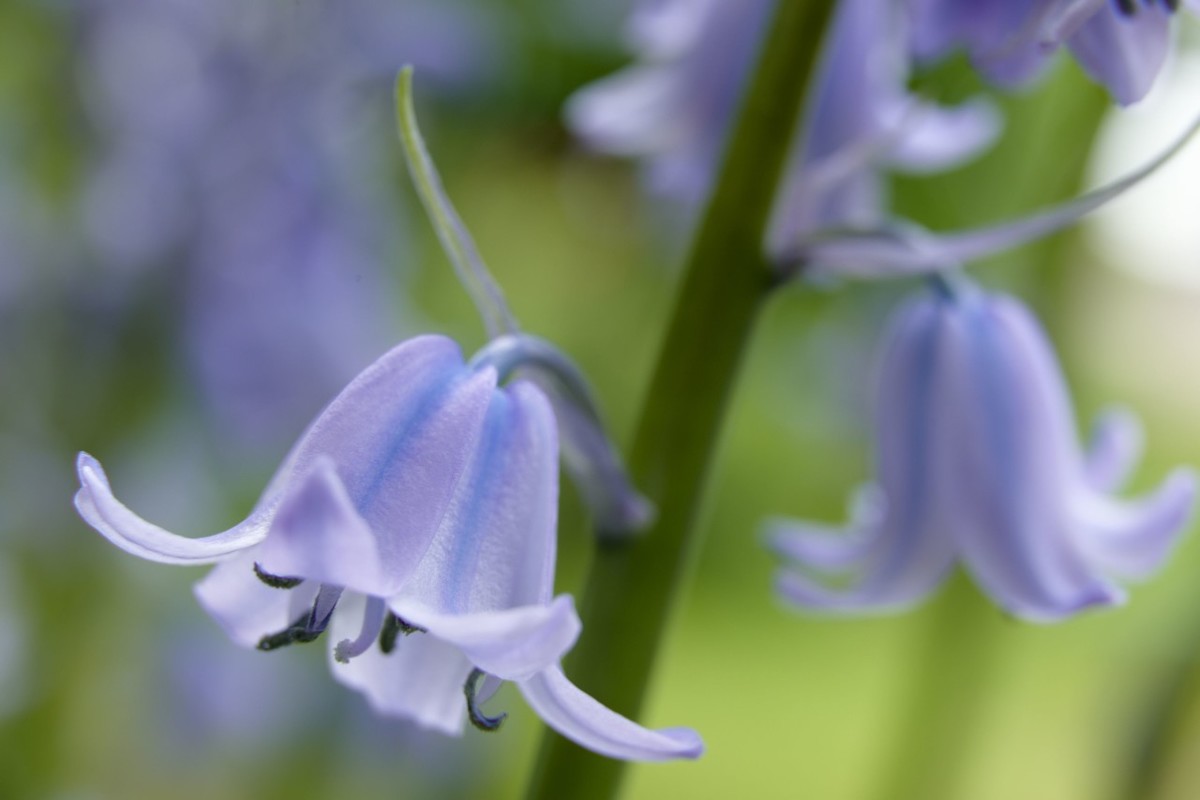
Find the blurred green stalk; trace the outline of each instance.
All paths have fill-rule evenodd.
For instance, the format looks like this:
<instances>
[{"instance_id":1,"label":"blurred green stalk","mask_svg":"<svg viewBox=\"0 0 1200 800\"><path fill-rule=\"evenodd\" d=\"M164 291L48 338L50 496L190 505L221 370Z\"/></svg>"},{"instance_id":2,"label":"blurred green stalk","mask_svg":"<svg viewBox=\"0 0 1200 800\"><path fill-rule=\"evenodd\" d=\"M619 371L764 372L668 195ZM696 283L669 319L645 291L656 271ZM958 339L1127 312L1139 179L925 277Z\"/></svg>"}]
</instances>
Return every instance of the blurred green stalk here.
<instances>
[{"instance_id":1,"label":"blurred green stalk","mask_svg":"<svg viewBox=\"0 0 1200 800\"><path fill-rule=\"evenodd\" d=\"M639 715L672 607L689 569L699 539L697 523L727 401L759 309L772 284L771 270L762 249L774 199L834 0L781 0L731 138L722 168L687 258L682 284L642 412L630 460L635 483L659 509L656 523L639 537L617 540L599 535L580 607L585 632L569 658L567 672L579 685L613 709L635 719ZM543 742L528 794L529 798L610 798L617 792L626 764L590 753L548 730Z\"/></svg>"},{"instance_id":2,"label":"blurred green stalk","mask_svg":"<svg viewBox=\"0 0 1200 800\"><path fill-rule=\"evenodd\" d=\"M1120 795L1123 800L1189 800L1197 797L1200 792L1200 659L1195 648L1166 681L1168 688L1153 706L1151 717L1141 740L1134 742L1135 752L1128 780Z\"/></svg>"}]
</instances>

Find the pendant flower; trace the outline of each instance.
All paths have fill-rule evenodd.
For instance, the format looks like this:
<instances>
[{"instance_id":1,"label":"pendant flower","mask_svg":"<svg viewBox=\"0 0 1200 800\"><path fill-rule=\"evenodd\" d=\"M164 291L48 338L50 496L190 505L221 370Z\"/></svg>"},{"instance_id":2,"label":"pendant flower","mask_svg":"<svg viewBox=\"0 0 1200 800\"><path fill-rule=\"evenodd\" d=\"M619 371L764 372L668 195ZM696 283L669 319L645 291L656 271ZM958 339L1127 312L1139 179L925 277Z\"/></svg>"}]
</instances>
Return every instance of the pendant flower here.
<instances>
[{"instance_id":1,"label":"pendant flower","mask_svg":"<svg viewBox=\"0 0 1200 800\"><path fill-rule=\"evenodd\" d=\"M884 213L880 166L918 172L943 170L967 160L989 144L999 129L999 117L988 103L977 100L952 109L921 101L906 90L908 52L906 14L889 0L844 0L838 7L818 69L814 95L796 139L796 147L775 216L769 244L774 249L817 227L877 224ZM590 147L611 154L645 158L650 190L694 205L703 200L710 186L745 84L775 5L771 0L642 0L631 18L630 37L641 62L581 90L567 103L567 122Z\"/></svg>"},{"instance_id":2,"label":"pendant flower","mask_svg":"<svg viewBox=\"0 0 1200 800\"><path fill-rule=\"evenodd\" d=\"M605 708L565 679L558 662L579 636L580 624L569 595L553 596L559 448L554 412L540 389L522 380L500 387L495 367L464 365L456 344L442 337L425 335L400 344L359 375L322 413L299 440L249 516L230 530L200 540L180 537L146 522L115 499L99 462L81 452L76 509L91 526L122 549L147 559L172 564L218 564L195 588L200 603L239 644L265 650L314 640L331 628L334 677L364 693L375 708L447 733L460 733L466 715L479 727L494 729L500 719L484 716L479 706L502 681L512 681L547 724L585 747L615 758L646 761L699 756L704 746L691 729L647 730Z\"/></svg>"},{"instance_id":3,"label":"pendant flower","mask_svg":"<svg viewBox=\"0 0 1200 800\"><path fill-rule=\"evenodd\" d=\"M1196 493L1195 475L1187 468L1176 469L1150 496L1128 501L1112 496L1137 461L1140 433L1133 417L1114 413L1102 418L1089 451L1080 453L1069 399L1050 345L1032 315L1014 299L967 288L915 299L898 313L888 333L879 372L876 418L878 484L859 494L843 535L823 526L794 522L775 522L770 533L771 544L787 561L776 582L782 597L799 606L831 612L898 611L918 603L936 588L959 559L991 598L1012 615L1035 622L1056 622L1090 606L1120 604L1126 595L1113 578L1142 579L1158 569L1189 520ZM836 586L818 579L813 573L845 579Z\"/></svg>"},{"instance_id":4,"label":"pendant flower","mask_svg":"<svg viewBox=\"0 0 1200 800\"><path fill-rule=\"evenodd\" d=\"M914 51L919 59L935 59L961 46L968 52L978 69L994 82L1003 86L1016 86L1028 82L1040 72L1060 46L1066 46L1092 79L1104 85L1119 103L1127 105L1144 98L1161 68L1170 46L1170 17L1180 8L1179 0L938 0L911 0L915 21ZM1200 11L1200 3L1189 0L1189 6Z\"/></svg>"}]
</instances>

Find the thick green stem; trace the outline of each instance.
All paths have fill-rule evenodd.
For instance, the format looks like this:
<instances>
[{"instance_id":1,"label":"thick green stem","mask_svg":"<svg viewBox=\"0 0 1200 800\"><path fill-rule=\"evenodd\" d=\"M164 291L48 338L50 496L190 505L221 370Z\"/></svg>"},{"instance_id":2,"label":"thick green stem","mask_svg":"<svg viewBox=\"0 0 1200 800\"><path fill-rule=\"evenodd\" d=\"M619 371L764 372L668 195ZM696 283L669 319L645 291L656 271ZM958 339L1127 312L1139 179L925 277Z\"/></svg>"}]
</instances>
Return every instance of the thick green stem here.
<instances>
[{"instance_id":1,"label":"thick green stem","mask_svg":"<svg viewBox=\"0 0 1200 800\"><path fill-rule=\"evenodd\" d=\"M1200 786L1200 641L1194 641L1179 662L1171 667L1149 709L1143 730L1131 738L1134 745L1128 778L1114 795L1122 800L1183 800L1196 797Z\"/></svg>"},{"instance_id":2,"label":"thick green stem","mask_svg":"<svg viewBox=\"0 0 1200 800\"><path fill-rule=\"evenodd\" d=\"M599 539L580 607L585 632L568 661L567 673L583 688L616 711L638 717L671 610L696 546L696 523L725 408L759 308L773 281L762 248L772 207L821 40L834 0L780 0L759 64L746 97L717 182L687 259L682 286L642 411L630 462L636 484L658 507L658 520L642 537L619 543ZM610 798L617 792L625 763L595 755L547 731L529 794L530 798Z\"/></svg>"}]
</instances>

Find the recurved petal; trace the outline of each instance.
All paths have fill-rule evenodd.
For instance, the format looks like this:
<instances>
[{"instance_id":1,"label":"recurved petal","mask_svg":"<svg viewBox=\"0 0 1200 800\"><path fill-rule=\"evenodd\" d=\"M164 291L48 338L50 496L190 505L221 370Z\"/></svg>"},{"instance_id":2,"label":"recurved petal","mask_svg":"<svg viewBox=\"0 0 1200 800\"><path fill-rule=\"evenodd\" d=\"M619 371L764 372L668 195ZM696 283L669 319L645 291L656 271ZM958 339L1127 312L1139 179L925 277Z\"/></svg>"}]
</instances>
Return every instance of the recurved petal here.
<instances>
[{"instance_id":1,"label":"recurved petal","mask_svg":"<svg viewBox=\"0 0 1200 800\"><path fill-rule=\"evenodd\" d=\"M1189 523L1195 506L1197 483L1194 471L1187 468L1176 469L1150 496L1130 501L1089 493L1080 510L1083 519L1080 545L1099 570L1117 577L1132 579L1145 578L1160 567Z\"/></svg>"},{"instance_id":2,"label":"recurved petal","mask_svg":"<svg viewBox=\"0 0 1200 800\"><path fill-rule=\"evenodd\" d=\"M609 154L631 156L653 155L670 148L682 135L680 115L669 113L678 106L679 80L672 68L659 66L628 68L582 89L570 97L565 107L566 120L570 128L593 148Z\"/></svg>"},{"instance_id":3,"label":"recurved petal","mask_svg":"<svg viewBox=\"0 0 1200 800\"><path fill-rule=\"evenodd\" d=\"M385 654L376 646L345 663L339 663L330 655L330 670L338 681L364 694L373 709L381 714L410 719L425 727L450 735L460 735L464 726L466 707L463 686L473 667L457 647L428 634L415 633L399 639L391 653ZM355 636L363 609L362 597L347 597L335 613L329 634L331 643Z\"/></svg>"},{"instance_id":4,"label":"recurved petal","mask_svg":"<svg viewBox=\"0 0 1200 800\"><path fill-rule=\"evenodd\" d=\"M994 141L1002 128L1002 119L995 106L986 100L976 99L954 107L910 101L901 104L900 115L895 124L900 126L896 144L889 154L889 160L897 166L908 171L920 173L948 169L976 155Z\"/></svg>"},{"instance_id":5,"label":"recurved petal","mask_svg":"<svg viewBox=\"0 0 1200 800\"><path fill-rule=\"evenodd\" d=\"M955 563L954 552L947 549L936 553L902 553L903 558L888 569L876 568L864 574L847 587L836 587L825 584L795 569L780 569L775 579L775 590L786 600L805 609L832 614L897 613L916 606L942 584Z\"/></svg>"},{"instance_id":6,"label":"recurved petal","mask_svg":"<svg viewBox=\"0 0 1200 800\"><path fill-rule=\"evenodd\" d=\"M182 565L215 563L257 544L266 536L271 517L270 508L258 508L242 523L224 532L203 538L188 538L173 534L141 518L114 497L105 473L99 462L82 451L77 458L77 470L81 485L74 499L76 508L83 519L106 538L125 551L152 561Z\"/></svg>"},{"instance_id":7,"label":"recurved petal","mask_svg":"<svg viewBox=\"0 0 1200 800\"><path fill-rule=\"evenodd\" d=\"M1106 8L1092 15L1067 41L1076 58L1084 69L1093 79L1107 87L1115 99L1124 106L1144 98L1164 63L1169 47L1171 14L1157 3L1139 6L1136 14L1127 16Z\"/></svg>"},{"instance_id":8,"label":"recurved petal","mask_svg":"<svg viewBox=\"0 0 1200 800\"><path fill-rule=\"evenodd\" d=\"M256 551L250 551L218 565L194 586L194 592L199 603L235 642L246 647L255 647L263 636L283 630L299 617L299 610L295 608L295 598L301 595L312 598L311 586L304 585L288 590L269 587L257 577L254 567Z\"/></svg>"},{"instance_id":9,"label":"recurved petal","mask_svg":"<svg viewBox=\"0 0 1200 800\"><path fill-rule=\"evenodd\" d=\"M323 456L315 462L310 472L287 490L272 523L269 535L258 550L259 562L265 571L273 575L298 576L321 583L335 585L366 594L386 596L395 589L383 573L375 534L356 510L331 460Z\"/></svg>"},{"instance_id":10,"label":"recurved petal","mask_svg":"<svg viewBox=\"0 0 1200 800\"><path fill-rule=\"evenodd\" d=\"M833 573L850 571L863 562L873 541L872 533L882 521L886 512L885 500L876 486L867 486L856 492L850 510L850 523L845 530L839 527L780 518L768 520L763 528L767 546L781 556L796 562L804 567L822 572Z\"/></svg>"},{"instance_id":11,"label":"recurved petal","mask_svg":"<svg viewBox=\"0 0 1200 800\"><path fill-rule=\"evenodd\" d=\"M582 628L570 596L561 595L549 604L463 614L450 614L438 612L410 601L392 600L389 604L394 613L409 623L426 629L429 634L457 647L474 666L501 679L516 681L523 680L552 664L557 663L574 644Z\"/></svg>"},{"instance_id":12,"label":"recurved petal","mask_svg":"<svg viewBox=\"0 0 1200 800\"><path fill-rule=\"evenodd\" d=\"M548 726L567 738L588 749L608 757L634 761L663 761L684 758L695 759L703 753L704 745L698 734L689 728L677 727L654 730L647 729L607 708L572 684L556 664L516 684L529 704Z\"/></svg>"},{"instance_id":13,"label":"recurved petal","mask_svg":"<svg viewBox=\"0 0 1200 800\"><path fill-rule=\"evenodd\" d=\"M780 556L812 569L825 573L847 572L861 563L873 540L866 532L795 520L778 518L769 520L764 524L764 536L767 546Z\"/></svg>"},{"instance_id":14,"label":"recurved petal","mask_svg":"<svg viewBox=\"0 0 1200 800\"><path fill-rule=\"evenodd\" d=\"M1088 485L1100 492L1112 492L1121 488L1136 465L1141 455L1143 443L1142 429L1138 418L1127 411L1115 409L1106 412L1096 419L1084 462L1085 477Z\"/></svg>"}]
</instances>

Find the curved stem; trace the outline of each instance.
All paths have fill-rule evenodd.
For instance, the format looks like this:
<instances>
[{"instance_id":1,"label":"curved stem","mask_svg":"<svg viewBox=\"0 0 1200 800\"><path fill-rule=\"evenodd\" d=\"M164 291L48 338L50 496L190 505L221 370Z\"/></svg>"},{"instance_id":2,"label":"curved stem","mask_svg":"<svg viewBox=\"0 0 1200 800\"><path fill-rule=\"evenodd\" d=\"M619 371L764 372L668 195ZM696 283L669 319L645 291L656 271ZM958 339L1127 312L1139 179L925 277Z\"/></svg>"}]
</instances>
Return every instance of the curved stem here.
<instances>
[{"instance_id":1,"label":"curved stem","mask_svg":"<svg viewBox=\"0 0 1200 800\"><path fill-rule=\"evenodd\" d=\"M697 519L725 408L758 310L772 283L762 246L772 206L833 0L781 0L725 157L721 172L688 256L683 281L641 415L630 462L635 482L658 508L658 519L645 535L619 542L599 540L580 607L585 632L569 658L567 671L579 685L616 711L635 718L639 713L672 607L697 545ZM547 731L529 794L531 798L609 798L617 791L625 765L588 752Z\"/></svg>"}]
</instances>

